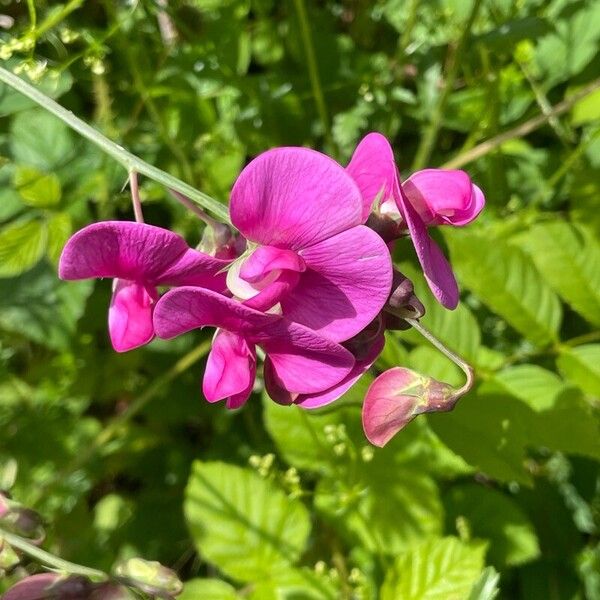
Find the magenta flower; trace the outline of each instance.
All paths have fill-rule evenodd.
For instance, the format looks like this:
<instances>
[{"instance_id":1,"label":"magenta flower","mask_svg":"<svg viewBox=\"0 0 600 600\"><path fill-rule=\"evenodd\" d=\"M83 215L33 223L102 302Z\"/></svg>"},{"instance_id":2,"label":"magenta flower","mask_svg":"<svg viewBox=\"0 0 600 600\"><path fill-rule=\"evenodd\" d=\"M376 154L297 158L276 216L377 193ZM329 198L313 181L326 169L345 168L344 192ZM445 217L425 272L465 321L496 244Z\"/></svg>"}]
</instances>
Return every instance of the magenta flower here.
<instances>
[{"instance_id":1,"label":"magenta flower","mask_svg":"<svg viewBox=\"0 0 600 600\"><path fill-rule=\"evenodd\" d=\"M352 354L355 360L354 367L340 382L320 392L299 394L291 393L279 384L273 372L271 361L267 359L264 366L264 379L266 389L270 397L280 404L288 405L294 403L308 409L318 408L331 403L338 399L355 384L374 363L383 349L385 342L385 338L383 332L385 328L383 316L379 315L377 319L364 330L354 337L343 344Z\"/></svg>"},{"instance_id":2,"label":"magenta flower","mask_svg":"<svg viewBox=\"0 0 600 600\"><path fill-rule=\"evenodd\" d=\"M475 219L484 206L485 200L482 191L473 184L465 172L436 169L429 169L417 172L401 185L391 146L385 137L377 133L370 133L359 143L347 168L348 173L353 177L361 191L363 203L362 216L367 219L375 202L377 212L398 218L409 232L427 281L434 295L446 308L455 309L459 299L458 287L450 265L439 247L427 232L427 226L442 224L462 226Z\"/></svg>"},{"instance_id":3,"label":"magenta flower","mask_svg":"<svg viewBox=\"0 0 600 600\"><path fill-rule=\"evenodd\" d=\"M388 298L392 275L391 259L386 245L376 233L363 225L362 201L359 189L342 167L325 155L305 148L277 148L261 154L242 171L233 188L230 206L231 221L249 241L249 252L236 262L229 271L227 281L229 289L248 306L259 310L280 309L286 317L336 341L346 340L354 336L376 317Z\"/></svg>"},{"instance_id":4,"label":"magenta flower","mask_svg":"<svg viewBox=\"0 0 600 600\"><path fill-rule=\"evenodd\" d=\"M260 346L268 358L273 376L281 387L295 394L308 394L320 392L342 381L351 371L354 365L354 359L351 353L342 346L300 324L292 322L279 315L263 313L208 289L188 287L180 287L166 293L157 303L154 313L154 324L157 335L162 338L169 339L196 328L207 326L218 328L207 362L203 384L203 392L209 402L226 400L228 408L236 408L244 404L252 390L256 369L256 345Z\"/></svg>"},{"instance_id":5,"label":"magenta flower","mask_svg":"<svg viewBox=\"0 0 600 600\"><path fill-rule=\"evenodd\" d=\"M115 278L111 303L109 310L109 331L112 344L116 351L123 352L147 344L154 336L152 314L158 295L158 286L195 285L222 292L226 290L225 275L221 272L231 261L218 259L190 248L183 238L167 230L142 223L130 222L108 221L90 225L73 235L66 244L59 261L59 275L62 280L73 280L110 277Z\"/></svg>"}]
</instances>

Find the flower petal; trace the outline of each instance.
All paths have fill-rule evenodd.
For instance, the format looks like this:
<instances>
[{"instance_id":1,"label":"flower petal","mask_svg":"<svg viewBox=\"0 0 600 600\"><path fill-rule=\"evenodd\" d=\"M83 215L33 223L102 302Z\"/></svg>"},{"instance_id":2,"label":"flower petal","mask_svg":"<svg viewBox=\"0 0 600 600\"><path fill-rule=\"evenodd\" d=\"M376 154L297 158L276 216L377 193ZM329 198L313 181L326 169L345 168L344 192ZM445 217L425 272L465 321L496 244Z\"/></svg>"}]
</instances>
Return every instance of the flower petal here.
<instances>
[{"instance_id":1,"label":"flower petal","mask_svg":"<svg viewBox=\"0 0 600 600\"><path fill-rule=\"evenodd\" d=\"M416 253L431 291L439 302L448 309L454 309L458 305L459 297L459 292L457 283L450 265L437 244L429 235L426 227L421 218L398 186L396 196L399 209L407 224Z\"/></svg>"},{"instance_id":2,"label":"flower petal","mask_svg":"<svg viewBox=\"0 0 600 600\"><path fill-rule=\"evenodd\" d=\"M483 195L480 190L473 185L468 174L461 170L425 169L412 174L402 185L405 195L427 226L443 224L448 224L456 226L463 226L474 220L482 209L485 202Z\"/></svg>"},{"instance_id":3,"label":"flower petal","mask_svg":"<svg viewBox=\"0 0 600 600\"><path fill-rule=\"evenodd\" d=\"M307 266L307 270L301 274L299 282L281 301L283 315L337 341L347 340L363 329L380 312L390 293L392 277L392 267L390 253L385 243L373 230L361 225L345 231L302 251L301 255Z\"/></svg>"},{"instance_id":4,"label":"flower petal","mask_svg":"<svg viewBox=\"0 0 600 600\"><path fill-rule=\"evenodd\" d=\"M120 278L132 281L142 281L153 284L180 285L184 284L205 285L222 289L224 285L224 275L213 278L218 271L228 264L228 261L217 259L189 248L185 240L176 234L165 229L137 222L107 221L90 225L79 231L70 238L62 252L59 264L59 277L67 280L105 277Z\"/></svg>"},{"instance_id":5,"label":"flower petal","mask_svg":"<svg viewBox=\"0 0 600 600\"><path fill-rule=\"evenodd\" d=\"M206 326L218 327L243 336L250 343L260 344L271 358L277 375L287 390L299 393L310 393L324 390L342 380L354 366L354 359L351 353L340 345L299 324L291 322L278 315L262 313L212 291L203 288L181 287L167 292L158 302L154 312L154 323L157 335L168 339L195 328Z\"/></svg>"},{"instance_id":6,"label":"flower petal","mask_svg":"<svg viewBox=\"0 0 600 600\"><path fill-rule=\"evenodd\" d=\"M256 370L256 355L254 346L248 344L244 338L237 334L222 330L218 330L213 341L211 350L208 357L203 382L203 392L208 402L215 402L224 399L228 399L228 408L236 408L244 404L252 391Z\"/></svg>"},{"instance_id":7,"label":"flower petal","mask_svg":"<svg viewBox=\"0 0 600 600\"><path fill-rule=\"evenodd\" d=\"M276 270L289 270L297 272L301 272L305 271L306 267L304 260L295 252L290 250L268 246L260 246L242 263L240 271L240 277L246 281L253 283L259 282L272 272Z\"/></svg>"},{"instance_id":8,"label":"flower petal","mask_svg":"<svg viewBox=\"0 0 600 600\"><path fill-rule=\"evenodd\" d=\"M110 338L114 349L118 352L124 352L144 345L151 341L154 336L154 330L152 316L154 300L159 296L155 291L153 295L149 294L147 289L139 283L121 279L116 279L114 283L114 289L108 316Z\"/></svg>"},{"instance_id":9,"label":"flower petal","mask_svg":"<svg viewBox=\"0 0 600 600\"><path fill-rule=\"evenodd\" d=\"M394 188L394 182L396 178L396 167L392 148L387 139L379 133L369 133L361 141L356 148L350 162L346 168L347 171L359 187L363 202L362 214L363 222L367 220L375 200L379 194L381 202L392 197Z\"/></svg>"},{"instance_id":10,"label":"flower petal","mask_svg":"<svg viewBox=\"0 0 600 600\"><path fill-rule=\"evenodd\" d=\"M297 397L294 402L306 409L318 408L329 404L338 399L356 383L360 378L373 364L383 349L385 342L385 338L381 334L372 345L368 353L364 358L356 360L355 365L348 375L340 382L323 392L311 394L302 394ZM270 392L268 386L266 390ZM265 385L267 380L265 376Z\"/></svg>"},{"instance_id":11,"label":"flower petal","mask_svg":"<svg viewBox=\"0 0 600 600\"><path fill-rule=\"evenodd\" d=\"M309 246L361 223L362 203L360 193L352 179L339 164L325 155L309 149L289 147L270 150L258 156L243 170L234 185L231 196L230 211L233 224L248 239L266 245L277 246L294 250Z\"/></svg>"}]
</instances>

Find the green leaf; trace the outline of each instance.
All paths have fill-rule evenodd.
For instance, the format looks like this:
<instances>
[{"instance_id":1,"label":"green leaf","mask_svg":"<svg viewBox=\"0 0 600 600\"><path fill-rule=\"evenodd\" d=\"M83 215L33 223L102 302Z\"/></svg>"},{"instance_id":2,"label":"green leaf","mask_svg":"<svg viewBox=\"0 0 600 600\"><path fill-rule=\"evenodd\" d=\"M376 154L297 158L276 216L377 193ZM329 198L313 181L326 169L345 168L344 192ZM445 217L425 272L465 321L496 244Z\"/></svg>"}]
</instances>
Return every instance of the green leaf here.
<instances>
[{"instance_id":1,"label":"green leaf","mask_svg":"<svg viewBox=\"0 0 600 600\"><path fill-rule=\"evenodd\" d=\"M205 462L195 461L186 490L184 509L187 521L199 553L229 576L239 581L260 581L296 562L304 550L310 528L308 511L300 501L289 499L281 490L252 471L221 462Z\"/></svg>"},{"instance_id":2,"label":"green leaf","mask_svg":"<svg viewBox=\"0 0 600 600\"><path fill-rule=\"evenodd\" d=\"M385 580L381 589L380 600L433 600L466 599L479 577L484 566L485 545L481 544L464 544L456 538L448 537L429 540L415 546L397 558L393 566L386 574Z\"/></svg>"},{"instance_id":3,"label":"green leaf","mask_svg":"<svg viewBox=\"0 0 600 600\"><path fill-rule=\"evenodd\" d=\"M557 361L558 367L563 376L572 382L589 395L596 397L600 397L600 344L587 344L571 348L563 347Z\"/></svg>"},{"instance_id":4,"label":"green leaf","mask_svg":"<svg viewBox=\"0 0 600 600\"><path fill-rule=\"evenodd\" d=\"M0 279L0 329L20 334L38 343L54 349L67 349L73 344L78 322L84 311L87 299L93 287L93 281L67 282L60 282L55 271L46 264L40 263L37 267L25 274L13 279Z\"/></svg>"},{"instance_id":5,"label":"green leaf","mask_svg":"<svg viewBox=\"0 0 600 600\"><path fill-rule=\"evenodd\" d=\"M248 597L251 600L338 600L340 596L339 583L332 580L328 573L320 574L311 569L305 567L298 569L290 569L277 575L271 580L265 580L257 583Z\"/></svg>"},{"instance_id":6,"label":"green leaf","mask_svg":"<svg viewBox=\"0 0 600 600\"><path fill-rule=\"evenodd\" d=\"M72 220L68 213L63 212L53 214L47 222L48 230L48 234L47 255L49 259L53 264L57 265L62 250L73 231Z\"/></svg>"},{"instance_id":7,"label":"green leaf","mask_svg":"<svg viewBox=\"0 0 600 600\"><path fill-rule=\"evenodd\" d=\"M416 294L426 307L426 313L420 322L447 346L469 362L475 362L481 342L480 330L476 319L464 303L460 303L456 310L450 311L441 306L434 298L424 280L423 276L410 263L402 262L399 266L400 270L413 281ZM429 342L412 329L401 333L402 337L413 343L430 346Z\"/></svg>"},{"instance_id":8,"label":"green leaf","mask_svg":"<svg viewBox=\"0 0 600 600\"><path fill-rule=\"evenodd\" d=\"M519 506L511 497L493 489L474 484L468 484L452 487L444 498L447 527L451 529L459 517L466 519L471 535L476 538L481 538L490 541L488 556L489 561L499 569L522 564L533 560L538 557L540 552L534 527Z\"/></svg>"},{"instance_id":9,"label":"green leaf","mask_svg":"<svg viewBox=\"0 0 600 600\"><path fill-rule=\"evenodd\" d=\"M14 160L18 163L35 167L43 171L52 172L68 162L75 157L76 153L71 134L67 126L57 118L42 109L35 109L19 113L11 123L11 134L10 138L11 148Z\"/></svg>"},{"instance_id":10,"label":"green leaf","mask_svg":"<svg viewBox=\"0 0 600 600\"><path fill-rule=\"evenodd\" d=\"M600 119L600 88L578 101L573 107L571 111L571 122L573 126L579 126L587 123L594 122ZM576 93L578 89L573 89L572 92Z\"/></svg>"},{"instance_id":11,"label":"green leaf","mask_svg":"<svg viewBox=\"0 0 600 600\"><path fill-rule=\"evenodd\" d=\"M239 597L234 587L224 581L216 579L202 579L198 578L187 581L184 586L183 592L177 596L178 600L239 600Z\"/></svg>"},{"instance_id":12,"label":"green leaf","mask_svg":"<svg viewBox=\"0 0 600 600\"><path fill-rule=\"evenodd\" d=\"M592 323L600 324L600 246L592 231L582 225L576 226L561 221L539 224L530 229L522 239L523 245L531 256L538 270L558 294L579 313Z\"/></svg>"},{"instance_id":13,"label":"green leaf","mask_svg":"<svg viewBox=\"0 0 600 600\"><path fill-rule=\"evenodd\" d=\"M567 388L566 384L554 373L536 365L525 364L507 368L495 374L491 382L485 385L486 390L495 387L519 399L538 412L548 410L554 407L559 397Z\"/></svg>"},{"instance_id":14,"label":"green leaf","mask_svg":"<svg viewBox=\"0 0 600 600\"><path fill-rule=\"evenodd\" d=\"M491 477L505 482L516 481L527 485L531 484L531 477L524 467L525 451L528 440L527 427L531 410L521 402L508 396L498 395L481 395L471 393L460 400L452 412L428 415L428 420L433 430L448 447L459 455L469 464Z\"/></svg>"},{"instance_id":15,"label":"green leaf","mask_svg":"<svg viewBox=\"0 0 600 600\"><path fill-rule=\"evenodd\" d=\"M55 206L60 202L61 196L61 186L60 181L55 174L46 174L33 167L24 166L20 166L15 170L14 179L14 185L26 205L37 208L51 208Z\"/></svg>"},{"instance_id":16,"label":"green leaf","mask_svg":"<svg viewBox=\"0 0 600 600\"><path fill-rule=\"evenodd\" d=\"M486 567L478 580L474 585L468 597L468 600L494 600L497 596L500 590L498 585L500 577L499 573L492 567Z\"/></svg>"},{"instance_id":17,"label":"green leaf","mask_svg":"<svg viewBox=\"0 0 600 600\"><path fill-rule=\"evenodd\" d=\"M520 249L509 245L502 240L469 233L453 231L445 236L451 250L452 262L460 281L482 300L490 309L500 315L511 325L528 339L542 347L556 340L562 314L560 303L554 292L544 281L527 255Z\"/></svg>"},{"instance_id":18,"label":"green leaf","mask_svg":"<svg viewBox=\"0 0 600 600\"><path fill-rule=\"evenodd\" d=\"M47 229L45 224L39 220L31 219L31 220L15 222L0 230L0 277L10 277L21 274L36 265L43 255L47 244Z\"/></svg>"},{"instance_id":19,"label":"green leaf","mask_svg":"<svg viewBox=\"0 0 600 600\"><path fill-rule=\"evenodd\" d=\"M425 473L408 468L395 467L391 473L389 462L379 461L356 466L354 474L354 481L350 483L342 477L324 478L317 484L314 506L335 524L342 535L356 541L373 553L395 554L412 543L424 538L442 534L442 509L436 485L432 478Z\"/></svg>"}]
</instances>

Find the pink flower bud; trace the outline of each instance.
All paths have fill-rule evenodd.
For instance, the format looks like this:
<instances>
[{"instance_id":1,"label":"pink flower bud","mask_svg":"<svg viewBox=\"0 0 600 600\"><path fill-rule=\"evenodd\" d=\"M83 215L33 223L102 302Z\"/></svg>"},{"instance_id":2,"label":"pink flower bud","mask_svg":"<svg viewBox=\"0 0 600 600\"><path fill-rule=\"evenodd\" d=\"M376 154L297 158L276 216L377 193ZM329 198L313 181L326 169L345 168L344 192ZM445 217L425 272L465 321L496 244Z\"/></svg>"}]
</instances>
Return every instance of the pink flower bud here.
<instances>
[{"instance_id":1,"label":"pink flower bud","mask_svg":"<svg viewBox=\"0 0 600 600\"><path fill-rule=\"evenodd\" d=\"M377 446L382 447L417 415L422 413L452 410L458 398L455 394L455 390L449 385L402 367L396 367L386 371L374 380L367 392L362 411L363 428L366 436L371 443Z\"/></svg>"}]
</instances>

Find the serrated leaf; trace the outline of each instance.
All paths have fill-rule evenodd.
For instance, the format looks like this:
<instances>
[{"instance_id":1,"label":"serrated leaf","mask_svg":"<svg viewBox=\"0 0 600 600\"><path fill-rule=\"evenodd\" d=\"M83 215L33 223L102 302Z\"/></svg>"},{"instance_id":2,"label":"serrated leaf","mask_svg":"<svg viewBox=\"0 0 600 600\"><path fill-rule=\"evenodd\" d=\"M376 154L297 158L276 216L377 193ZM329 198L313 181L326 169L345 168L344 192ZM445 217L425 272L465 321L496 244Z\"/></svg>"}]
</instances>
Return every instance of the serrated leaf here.
<instances>
[{"instance_id":1,"label":"serrated leaf","mask_svg":"<svg viewBox=\"0 0 600 600\"><path fill-rule=\"evenodd\" d=\"M538 557L540 552L534 527L519 506L511 497L493 489L474 484L467 484L452 487L444 498L444 504L446 511L447 527L451 530L459 516L465 519L472 537L490 541L488 556L489 561L500 569L526 563Z\"/></svg>"},{"instance_id":2,"label":"serrated leaf","mask_svg":"<svg viewBox=\"0 0 600 600\"><path fill-rule=\"evenodd\" d=\"M310 529L309 513L300 501L290 499L273 483L262 478L255 472L226 463L195 461L186 490L184 511L192 536L200 554L230 577L242 581L260 581L295 563L303 552Z\"/></svg>"},{"instance_id":3,"label":"serrated leaf","mask_svg":"<svg viewBox=\"0 0 600 600\"><path fill-rule=\"evenodd\" d=\"M563 348L557 361L558 367L560 371L566 378L588 394L596 397L600 397L600 344L587 344L571 348Z\"/></svg>"},{"instance_id":4,"label":"serrated leaf","mask_svg":"<svg viewBox=\"0 0 600 600\"><path fill-rule=\"evenodd\" d=\"M327 573L321 574L312 569L305 568L291 569L276 575L275 579L262 581L254 585L252 591L248 597L251 600L338 600L340 596L339 583L332 580Z\"/></svg>"},{"instance_id":5,"label":"serrated leaf","mask_svg":"<svg viewBox=\"0 0 600 600\"><path fill-rule=\"evenodd\" d=\"M40 171L36 168L27 166L19 166L15 171L13 182L16 189L20 195L24 204L36 208L51 208L57 205L60 201L62 192L60 181L55 174L47 174Z\"/></svg>"},{"instance_id":6,"label":"serrated leaf","mask_svg":"<svg viewBox=\"0 0 600 600\"><path fill-rule=\"evenodd\" d=\"M505 241L468 233L455 231L445 236L451 249L452 263L459 277L459 281L465 285L475 294L493 311L500 315L511 325L528 339L541 346L556 340L562 314L560 303L555 293L543 280L530 259L521 249L508 245Z\"/></svg>"},{"instance_id":7,"label":"serrated leaf","mask_svg":"<svg viewBox=\"0 0 600 600\"><path fill-rule=\"evenodd\" d=\"M485 545L481 544L464 544L456 538L449 537L445 538L429 540L418 545L398 557L392 567L386 574L385 580L381 589L380 600L459 600L467 598L473 586L478 579L484 566Z\"/></svg>"},{"instance_id":8,"label":"serrated leaf","mask_svg":"<svg viewBox=\"0 0 600 600\"><path fill-rule=\"evenodd\" d=\"M600 245L590 230L583 226L574 226L562 221L539 224L530 229L521 241L531 256L538 270L560 296L578 312L590 322L600 325Z\"/></svg>"},{"instance_id":9,"label":"serrated leaf","mask_svg":"<svg viewBox=\"0 0 600 600\"><path fill-rule=\"evenodd\" d=\"M47 244L47 229L45 223L33 219L13 223L6 226L0 231L0 277L11 277L21 274L35 266L43 255Z\"/></svg>"},{"instance_id":10,"label":"serrated leaf","mask_svg":"<svg viewBox=\"0 0 600 600\"><path fill-rule=\"evenodd\" d=\"M216 579L202 579L198 578L185 582L183 592L177 596L179 600L239 600L239 597L234 587L224 581Z\"/></svg>"},{"instance_id":11,"label":"serrated leaf","mask_svg":"<svg viewBox=\"0 0 600 600\"><path fill-rule=\"evenodd\" d=\"M500 591L499 586L500 574L492 567L486 567L477 581L474 585L468 597L468 600L494 600Z\"/></svg>"}]
</instances>

